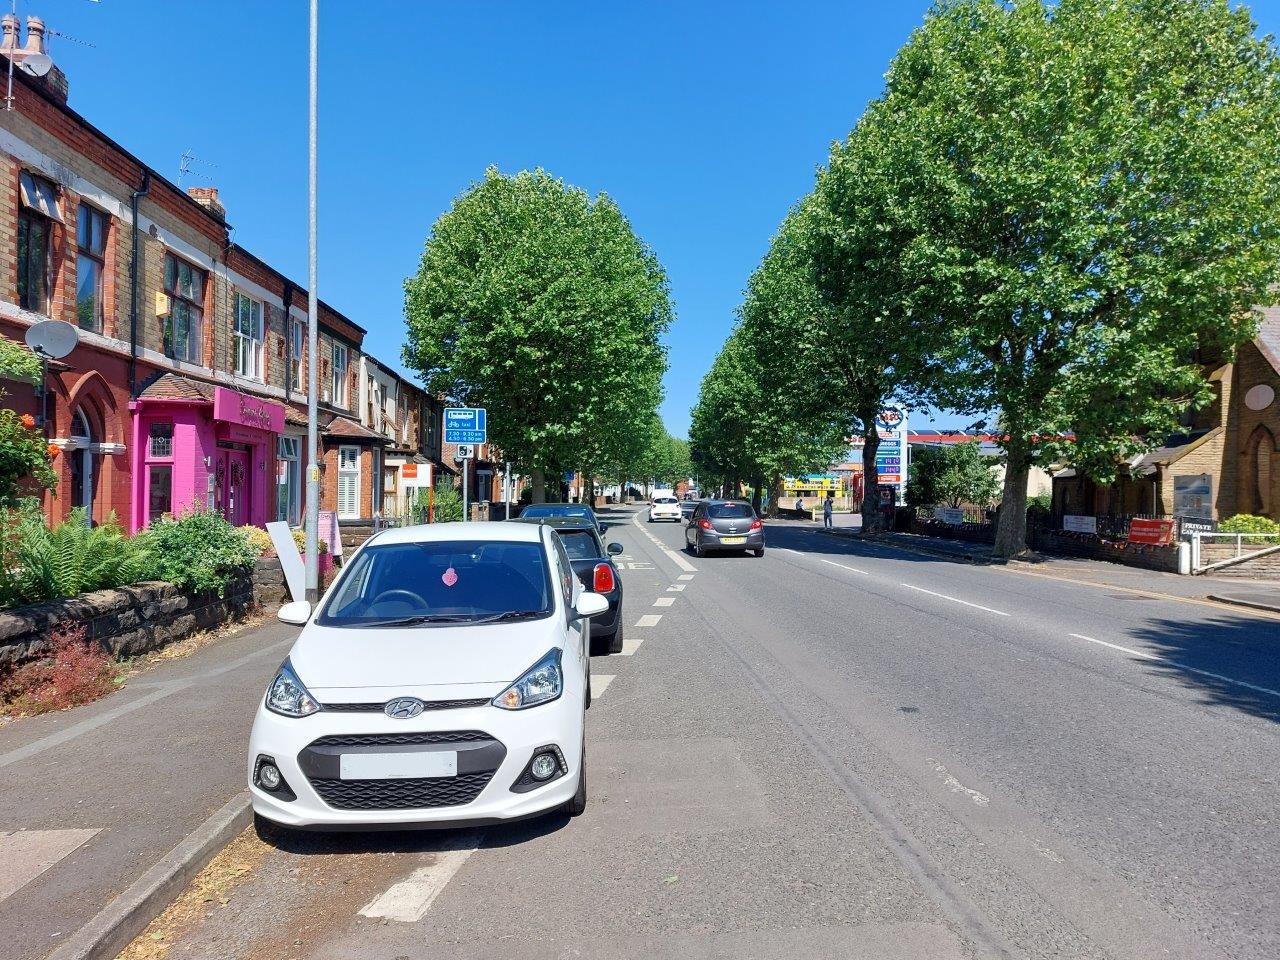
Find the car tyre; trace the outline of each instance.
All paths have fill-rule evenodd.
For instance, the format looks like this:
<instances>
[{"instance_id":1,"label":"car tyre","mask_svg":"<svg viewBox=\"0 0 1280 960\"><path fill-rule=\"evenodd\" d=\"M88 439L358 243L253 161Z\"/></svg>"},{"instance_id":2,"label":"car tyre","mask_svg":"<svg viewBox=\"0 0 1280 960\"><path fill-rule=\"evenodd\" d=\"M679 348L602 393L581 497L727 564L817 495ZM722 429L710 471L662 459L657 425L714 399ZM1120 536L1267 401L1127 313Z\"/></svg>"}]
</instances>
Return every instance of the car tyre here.
<instances>
[{"instance_id":1,"label":"car tyre","mask_svg":"<svg viewBox=\"0 0 1280 960\"><path fill-rule=\"evenodd\" d=\"M585 740L584 740L580 763L580 769L577 789L573 797L565 803L563 810L570 817L577 817L585 812L587 805L587 787L585 767Z\"/></svg>"},{"instance_id":2,"label":"car tyre","mask_svg":"<svg viewBox=\"0 0 1280 960\"><path fill-rule=\"evenodd\" d=\"M607 653L612 654L620 654L623 650L624 642L623 629L621 623L621 610L619 616L619 625L613 634L605 638L605 648Z\"/></svg>"},{"instance_id":3,"label":"car tyre","mask_svg":"<svg viewBox=\"0 0 1280 960\"><path fill-rule=\"evenodd\" d=\"M695 540L694 547L694 553L695 557L702 559L705 555L703 547L700 540Z\"/></svg>"},{"instance_id":4,"label":"car tyre","mask_svg":"<svg viewBox=\"0 0 1280 960\"><path fill-rule=\"evenodd\" d=\"M592 692L592 678L589 668L588 670L586 680L586 689L584 706L584 710L589 710L592 704L593 697Z\"/></svg>"},{"instance_id":5,"label":"car tyre","mask_svg":"<svg viewBox=\"0 0 1280 960\"><path fill-rule=\"evenodd\" d=\"M253 815L253 823L255 834L259 840L273 846L279 845L288 836L289 830L282 825L266 817L255 811Z\"/></svg>"},{"instance_id":6,"label":"car tyre","mask_svg":"<svg viewBox=\"0 0 1280 960\"><path fill-rule=\"evenodd\" d=\"M761 558L764 556L765 552L764 548L763 547L753 550L754 556L757 558Z\"/></svg>"}]
</instances>

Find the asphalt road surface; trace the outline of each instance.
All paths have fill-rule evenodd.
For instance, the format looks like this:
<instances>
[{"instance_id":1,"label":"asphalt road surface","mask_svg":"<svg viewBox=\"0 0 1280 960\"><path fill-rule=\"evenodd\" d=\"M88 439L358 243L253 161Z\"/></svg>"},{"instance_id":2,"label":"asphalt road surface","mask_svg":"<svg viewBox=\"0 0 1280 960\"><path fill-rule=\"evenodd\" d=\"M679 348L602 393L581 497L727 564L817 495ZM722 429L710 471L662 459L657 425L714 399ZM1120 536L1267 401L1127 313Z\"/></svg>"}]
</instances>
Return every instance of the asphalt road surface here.
<instances>
[{"instance_id":1,"label":"asphalt road surface","mask_svg":"<svg viewBox=\"0 0 1280 960\"><path fill-rule=\"evenodd\" d=\"M682 526L649 526L619 514L609 536L625 545L627 651L593 661L597 700L589 715L590 810L577 820L555 817L476 832L291 837L262 852L221 903L174 935L172 957L457 958L840 958L944 960L963 958L1280 958L1280 824L1276 797L1280 755L1280 619L950 562L832 538L803 526L771 525L766 557L681 555Z\"/></svg>"}]
</instances>

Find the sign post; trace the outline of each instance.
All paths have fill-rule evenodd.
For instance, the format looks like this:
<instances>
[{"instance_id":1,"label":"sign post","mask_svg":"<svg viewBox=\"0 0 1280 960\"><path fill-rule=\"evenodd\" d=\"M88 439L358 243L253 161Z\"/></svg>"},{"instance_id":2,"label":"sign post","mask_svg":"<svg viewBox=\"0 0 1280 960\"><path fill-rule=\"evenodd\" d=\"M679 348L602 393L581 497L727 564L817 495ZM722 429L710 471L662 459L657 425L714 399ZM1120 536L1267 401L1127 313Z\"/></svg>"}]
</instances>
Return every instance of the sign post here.
<instances>
[{"instance_id":1,"label":"sign post","mask_svg":"<svg viewBox=\"0 0 1280 960\"><path fill-rule=\"evenodd\" d=\"M463 470L463 521L467 519L469 503L468 474L467 461L474 456L474 445L480 445L487 442L487 412L485 408L459 407L461 408L445 408L444 413L444 442L458 445L457 459L461 461Z\"/></svg>"},{"instance_id":2,"label":"sign post","mask_svg":"<svg viewBox=\"0 0 1280 960\"><path fill-rule=\"evenodd\" d=\"M895 504L904 501L909 468L908 419L905 410L897 407L889 407L881 412L877 424L880 440L876 453L877 483L893 487Z\"/></svg>"}]
</instances>

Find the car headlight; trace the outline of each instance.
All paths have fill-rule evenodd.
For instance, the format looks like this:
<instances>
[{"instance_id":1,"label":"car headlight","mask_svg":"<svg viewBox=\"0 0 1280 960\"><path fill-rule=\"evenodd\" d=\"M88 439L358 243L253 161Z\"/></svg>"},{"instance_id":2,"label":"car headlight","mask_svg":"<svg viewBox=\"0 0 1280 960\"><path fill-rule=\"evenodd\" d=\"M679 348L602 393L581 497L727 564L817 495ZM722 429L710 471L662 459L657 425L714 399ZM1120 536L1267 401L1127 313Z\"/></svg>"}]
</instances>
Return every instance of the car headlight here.
<instances>
[{"instance_id":1,"label":"car headlight","mask_svg":"<svg viewBox=\"0 0 1280 960\"><path fill-rule=\"evenodd\" d=\"M555 648L550 651L505 690L492 700L492 705L509 710L518 710L550 702L560 697L563 691L563 676L561 668L561 649Z\"/></svg>"},{"instance_id":2,"label":"car headlight","mask_svg":"<svg viewBox=\"0 0 1280 960\"><path fill-rule=\"evenodd\" d=\"M292 668L290 661L286 660L269 686L265 699L265 705L269 710L288 717L304 717L319 711L320 706L305 687Z\"/></svg>"}]
</instances>

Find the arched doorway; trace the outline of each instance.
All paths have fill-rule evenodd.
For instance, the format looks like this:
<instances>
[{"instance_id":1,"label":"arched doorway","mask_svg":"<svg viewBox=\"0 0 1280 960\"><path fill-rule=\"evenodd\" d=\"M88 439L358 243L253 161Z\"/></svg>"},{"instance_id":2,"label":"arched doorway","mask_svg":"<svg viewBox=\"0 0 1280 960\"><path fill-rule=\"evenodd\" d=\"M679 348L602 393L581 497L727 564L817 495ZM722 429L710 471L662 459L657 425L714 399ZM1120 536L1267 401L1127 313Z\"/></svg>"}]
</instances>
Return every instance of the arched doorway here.
<instances>
[{"instance_id":1,"label":"arched doorway","mask_svg":"<svg viewBox=\"0 0 1280 960\"><path fill-rule=\"evenodd\" d=\"M1273 456L1277 449L1275 438L1269 429L1260 425L1253 432L1245 450L1244 476L1246 485L1244 502L1249 512L1263 516L1272 516L1280 511L1280 505L1274 501L1275 479L1273 473Z\"/></svg>"},{"instance_id":2,"label":"arched doorway","mask_svg":"<svg viewBox=\"0 0 1280 960\"><path fill-rule=\"evenodd\" d=\"M84 508L87 523L93 524L93 508L95 476L92 445L96 442L88 419L83 409L77 409L72 418L71 435L74 445L68 456L70 475L70 508Z\"/></svg>"}]
</instances>

